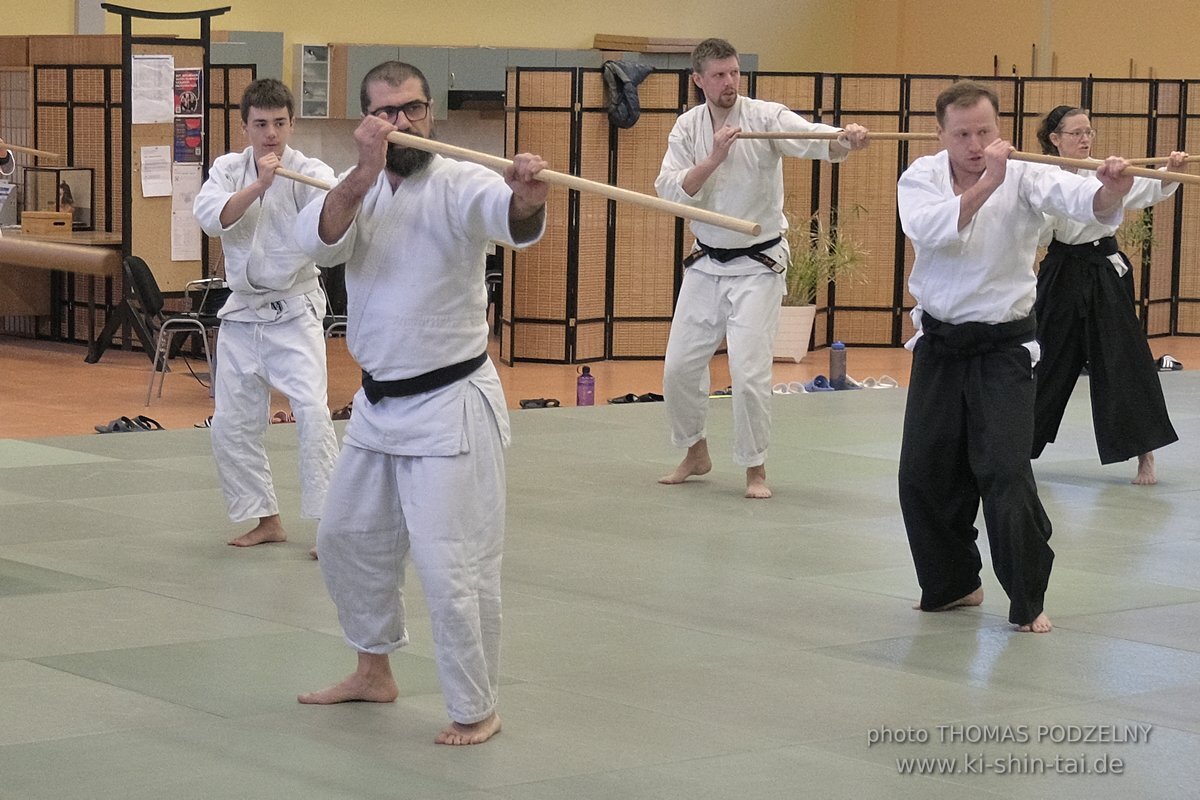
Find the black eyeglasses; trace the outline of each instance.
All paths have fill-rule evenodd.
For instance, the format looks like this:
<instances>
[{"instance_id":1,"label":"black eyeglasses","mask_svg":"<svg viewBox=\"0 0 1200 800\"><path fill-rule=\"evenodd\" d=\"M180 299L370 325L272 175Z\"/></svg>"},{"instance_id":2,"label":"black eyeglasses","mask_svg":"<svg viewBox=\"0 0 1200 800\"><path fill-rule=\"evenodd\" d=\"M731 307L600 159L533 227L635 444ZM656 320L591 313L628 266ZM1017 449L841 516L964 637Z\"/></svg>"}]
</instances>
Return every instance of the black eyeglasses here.
<instances>
[{"instance_id":1,"label":"black eyeglasses","mask_svg":"<svg viewBox=\"0 0 1200 800\"><path fill-rule=\"evenodd\" d=\"M393 124L397 121L401 112L409 122L416 122L425 119L428 113L430 102L416 100L400 106L385 106L369 111L368 114L384 119Z\"/></svg>"}]
</instances>

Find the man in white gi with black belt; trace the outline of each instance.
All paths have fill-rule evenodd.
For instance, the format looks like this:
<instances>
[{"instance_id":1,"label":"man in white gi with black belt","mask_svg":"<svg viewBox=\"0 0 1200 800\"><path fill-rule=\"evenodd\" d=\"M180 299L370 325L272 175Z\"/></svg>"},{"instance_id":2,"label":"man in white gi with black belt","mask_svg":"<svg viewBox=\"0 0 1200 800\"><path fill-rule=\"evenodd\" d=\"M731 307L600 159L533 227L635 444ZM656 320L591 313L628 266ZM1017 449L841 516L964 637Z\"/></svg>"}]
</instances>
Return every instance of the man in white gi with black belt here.
<instances>
[{"instance_id":1,"label":"man in white gi with black belt","mask_svg":"<svg viewBox=\"0 0 1200 800\"><path fill-rule=\"evenodd\" d=\"M327 197L301 212L296 235L317 260L346 263L349 350L363 370L364 386L355 399L318 535L322 570L348 642L357 652L357 670L339 684L299 697L301 703L326 704L353 701L391 702L399 695L388 654L407 643L403 592L405 563L411 554L430 610L437 668L451 722L436 736L437 743L459 745L482 743L501 729L496 711L501 627L500 573L505 514L504 448L510 437L502 384L486 352L489 332L484 274L486 249L490 240L521 248L538 240L544 231L547 185L534 178L546 162L534 155L520 154L502 176L486 168L387 143L386 135L395 130L427 138L432 137L429 85L418 68L398 62L385 62L363 77L361 99L364 117L355 134L360 160Z\"/></svg>"},{"instance_id":2,"label":"man in white gi with black belt","mask_svg":"<svg viewBox=\"0 0 1200 800\"><path fill-rule=\"evenodd\" d=\"M712 470L705 429L709 390L709 363L723 339L727 341L732 386L735 463L746 469L746 498L769 498L765 465L769 441L773 342L776 334L788 260L782 161L783 156L841 161L853 150L866 146L868 131L859 125L848 125L837 140L737 140L741 131L839 132L839 128L811 123L780 104L739 96L740 70L736 49L724 39L705 39L692 52L692 78L706 100L679 117L671 133L655 188L662 198L759 223L763 233L755 238L704 223L690 222L697 246L684 262L686 268L671 327L665 359L663 386L673 445L688 448L683 461L659 482L674 485Z\"/></svg>"},{"instance_id":3,"label":"man in white gi with black belt","mask_svg":"<svg viewBox=\"0 0 1200 800\"><path fill-rule=\"evenodd\" d=\"M1039 499L1030 460L1034 421L1035 369L1040 354L1032 312L1037 288L1033 265L1044 213L1085 222L1117 223L1123 213L1122 199L1134 183L1122 158L1110 158L1087 180L1053 166L1007 160L1014 147L1000 136L998 98L990 88L965 80L943 91L935 102L942 152L917 159L903 174L898 184L898 208L902 226L916 253L908 287L917 302L912 315L918 332L906 346L913 351L899 468L899 498L922 595L918 609L932 611L982 604L981 562L974 525L981 501L994 570L1010 601L1008 618L1020 631L1049 632L1052 626L1043 606L1054 555L1048 543L1052 527Z\"/></svg>"},{"instance_id":4,"label":"man in white gi with black belt","mask_svg":"<svg viewBox=\"0 0 1200 800\"><path fill-rule=\"evenodd\" d=\"M319 519L338 447L328 405L326 349L322 323L327 306L313 259L298 248L294 230L298 211L325 192L309 185L275 177L275 168L283 168L331 183L335 175L327 165L287 146L294 129L294 101L290 89L275 79L254 80L244 91L240 109L249 148L217 157L194 203L194 216L207 235L221 238L227 281L232 292L218 314L222 321L217 346L214 413L211 424L214 457L231 521L257 520L256 527L228 543L243 547L286 540L263 438L270 419L270 395L272 387L287 397L298 428L302 518Z\"/></svg>"}]
</instances>

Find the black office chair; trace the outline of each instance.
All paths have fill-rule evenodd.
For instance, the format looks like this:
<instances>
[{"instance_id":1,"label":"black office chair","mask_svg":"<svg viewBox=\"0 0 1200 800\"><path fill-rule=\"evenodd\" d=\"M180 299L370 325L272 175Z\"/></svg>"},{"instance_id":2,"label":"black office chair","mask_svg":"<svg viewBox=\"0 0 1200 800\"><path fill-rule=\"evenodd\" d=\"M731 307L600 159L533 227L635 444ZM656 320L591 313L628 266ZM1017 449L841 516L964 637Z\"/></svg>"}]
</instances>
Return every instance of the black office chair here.
<instances>
[{"instance_id":1,"label":"black office chair","mask_svg":"<svg viewBox=\"0 0 1200 800\"><path fill-rule=\"evenodd\" d=\"M345 268L343 263L332 267L319 267L319 279L326 296L327 313L323 321L324 334L327 339L346 335L348 318L347 313L347 298L345 282Z\"/></svg>"},{"instance_id":2,"label":"black office chair","mask_svg":"<svg viewBox=\"0 0 1200 800\"><path fill-rule=\"evenodd\" d=\"M488 305L491 311L493 335L498 335L501 329L503 306L503 249L497 247L497 253L486 255L485 278L485 283L487 290Z\"/></svg>"},{"instance_id":3,"label":"black office chair","mask_svg":"<svg viewBox=\"0 0 1200 800\"><path fill-rule=\"evenodd\" d=\"M155 376L159 377L158 397L162 396L165 374L168 370L167 361L175 337L181 333L198 334L202 342L210 378L210 395L215 381L215 359L213 355L216 331L221 323L214 309L208 308L201 311L164 312L164 298L153 273L142 258L130 255L123 261L123 269L131 305L142 315L147 327L156 338L152 367L146 395L146 406L150 406ZM225 283L219 279L208 279L201 281L191 281L185 288L185 296L198 287L219 288Z\"/></svg>"}]
</instances>

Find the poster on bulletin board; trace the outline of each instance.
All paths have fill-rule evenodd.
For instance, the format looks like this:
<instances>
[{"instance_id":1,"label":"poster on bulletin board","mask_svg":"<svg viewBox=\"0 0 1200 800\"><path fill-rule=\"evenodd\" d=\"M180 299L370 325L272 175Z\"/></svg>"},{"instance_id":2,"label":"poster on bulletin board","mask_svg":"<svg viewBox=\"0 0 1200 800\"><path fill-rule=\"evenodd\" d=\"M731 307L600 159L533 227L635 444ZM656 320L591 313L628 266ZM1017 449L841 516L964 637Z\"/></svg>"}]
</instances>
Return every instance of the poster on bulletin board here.
<instances>
[{"instance_id":1,"label":"poster on bulletin board","mask_svg":"<svg viewBox=\"0 0 1200 800\"><path fill-rule=\"evenodd\" d=\"M176 117L174 121L174 163L201 163L203 159L203 142L202 117Z\"/></svg>"},{"instance_id":2,"label":"poster on bulletin board","mask_svg":"<svg viewBox=\"0 0 1200 800\"><path fill-rule=\"evenodd\" d=\"M180 68L174 70L174 115L179 116L197 116L202 113L201 102L202 70L193 68Z\"/></svg>"}]
</instances>

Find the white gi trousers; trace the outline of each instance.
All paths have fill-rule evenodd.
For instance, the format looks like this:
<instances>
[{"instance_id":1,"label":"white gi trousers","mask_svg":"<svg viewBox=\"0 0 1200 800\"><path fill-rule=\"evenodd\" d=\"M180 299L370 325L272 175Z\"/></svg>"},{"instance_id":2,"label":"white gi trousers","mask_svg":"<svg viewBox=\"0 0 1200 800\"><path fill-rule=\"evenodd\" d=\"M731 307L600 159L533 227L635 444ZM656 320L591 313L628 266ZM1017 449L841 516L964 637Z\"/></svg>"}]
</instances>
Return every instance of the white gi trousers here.
<instances>
[{"instance_id":1,"label":"white gi trousers","mask_svg":"<svg viewBox=\"0 0 1200 800\"><path fill-rule=\"evenodd\" d=\"M358 651L383 655L408 644L404 602L405 566L411 554L429 608L437 669L450 719L467 725L492 715L498 698L501 625L500 577L505 518L505 475L501 436L493 413L481 391L469 386L465 406L465 452L455 456L396 456L345 444L338 459L317 538L321 569L348 643ZM368 402L360 391L355 404Z\"/></svg>"},{"instance_id":2,"label":"white gi trousers","mask_svg":"<svg viewBox=\"0 0 1200 800\"><path fill-rule=\"evenodd\" d=\"M223 320L218 334L214 413L212 423L213 453L230 518L234 523L280 513L263 437L270 420L270 392L272 387L286 396L297 423L299 443L299 468L302 518L320 518L338 449L328 404L326 350L321 321L308 298L299 295L284 302L306 304L307 312L279 322L246 322Z\"/></svg>"},{"instance_id":3,"label":"white gi trousers","mask_svg":"<svg viewBox=\"0 0 1200 800\"><path fill-rule=\"evenodd\" d=\"M715 276L689 267L685 272L670 331L664 366L664 398L674 446L687 448L706 437L706 416L709 406L710 377L709 364L722 340L726 339L732 384L733 427L734 435L733 458L737 465L748 468L766 463L771 419L772 348L777 330L785 276L766 269L749 275Z\"/></svg>"}]
</instances>

